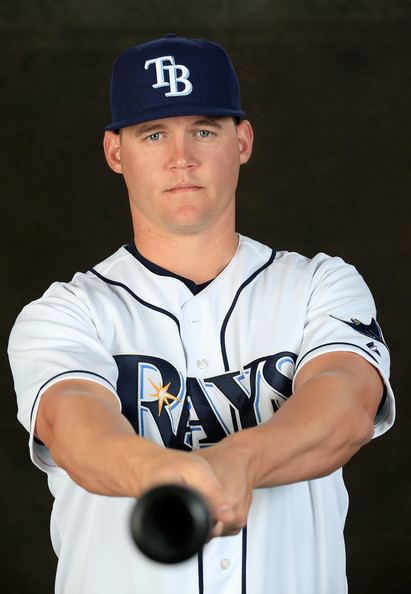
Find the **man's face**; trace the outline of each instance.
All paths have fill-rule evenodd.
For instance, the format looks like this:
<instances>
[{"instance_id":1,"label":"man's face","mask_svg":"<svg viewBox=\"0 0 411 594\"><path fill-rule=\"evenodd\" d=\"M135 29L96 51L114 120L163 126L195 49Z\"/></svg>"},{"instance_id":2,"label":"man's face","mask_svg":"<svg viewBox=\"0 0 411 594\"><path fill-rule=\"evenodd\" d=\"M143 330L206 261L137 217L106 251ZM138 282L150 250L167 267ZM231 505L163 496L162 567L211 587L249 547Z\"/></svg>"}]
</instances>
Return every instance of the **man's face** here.
<instances>
[{"instance_id":1,"label":"man's face","mask_svg":"<svg viewBox=\"0 0 411 594\"><path fill-rule=\"evenodd\" d=\"M232 118L213 118L202 116L185 116L155 120L121 129L120 136L107 131L104 143L107 161L113 170L124 175L129 194L133 220L141 228L156 232L166 231L179 234L195 234L217 223L223 217L234 217L234 202L240 165L248 161L251 154L253 135L249 122L245 121L236 126Z\"/></svg>"}]
</instances>

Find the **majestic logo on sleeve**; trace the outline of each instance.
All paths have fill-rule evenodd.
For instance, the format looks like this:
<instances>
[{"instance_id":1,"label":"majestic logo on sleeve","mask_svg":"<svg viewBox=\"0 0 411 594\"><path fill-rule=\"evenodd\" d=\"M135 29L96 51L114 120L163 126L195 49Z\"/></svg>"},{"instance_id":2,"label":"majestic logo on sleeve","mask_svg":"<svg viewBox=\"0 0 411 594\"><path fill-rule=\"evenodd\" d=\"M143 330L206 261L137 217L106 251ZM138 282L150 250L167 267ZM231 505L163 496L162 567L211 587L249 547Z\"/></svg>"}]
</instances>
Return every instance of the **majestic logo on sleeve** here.
<instances>
[{"instance_id":1,"label":"majestic logo on sleeve","mask_svg":"<svg viewBox=\"0 0 411 594\"><path fill-rule=\"evenodd\" d=\"M340 321L349 326L359 333L372 339L382 343L388 348L386 344L380 327L374 318L371 318L371 322L369 324L365 324L356 318L353 318L349 321L344 320L331 315L330 317ZM377 346L373 343L375 342L371 342L366 344L372 351L380 355Z\"/></svg>"},{"instance_id":2,"label":"majestic logo on sleeve","mask_svg":"<svg viewBox=\"0 0 411 594\"><path fill-rule=\"evenodd\" d=\"M145 62L144 70L148 70L151 65L155 65L156 76L157 82L152 85L153 88L169 87L171 89L164 95L168 97L185 96L190 94L193 89L192 85L189 79L190 71L185 65L177 64L176 65L174 56L164 56L149 60Z\"/></svg>"},{"instance_id":3,"label":"majestic logo on sleeve","mask_svg":"<svg viewBox=\"0 0 411 594\"><path fill-rule=\"evenodd\" d=\"M117 391L121 400L123 413L132 424L137 433L169 447L189 450L217 443L227 435L236 431L259 424L270 418L292 393L292 381L297 356L289 351L257 359L237 371L203 379L190 377L186 378L168 361L159 358L140 355L118 355L114 357L119 370Z\"/></svg>"}]
</instances>

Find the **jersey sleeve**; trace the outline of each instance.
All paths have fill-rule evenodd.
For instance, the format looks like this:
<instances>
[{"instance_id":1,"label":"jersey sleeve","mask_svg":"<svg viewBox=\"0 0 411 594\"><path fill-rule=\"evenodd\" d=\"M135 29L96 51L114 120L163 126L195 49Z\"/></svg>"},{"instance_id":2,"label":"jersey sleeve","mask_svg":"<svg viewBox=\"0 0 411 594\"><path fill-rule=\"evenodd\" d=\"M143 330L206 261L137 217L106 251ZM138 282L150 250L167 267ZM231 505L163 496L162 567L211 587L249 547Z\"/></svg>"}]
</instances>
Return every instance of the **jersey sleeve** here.
<instances>
[{"instance_id":1,"label":"jersey sleeve","mask_svg":"<svg viewBox=\"0 0 411 594\"><path fill-rule=\"evenodd\" d=\"M384 434L392 425L395 417L395 405L393 393L389 380L390 360L389 351L376 318L376 310L374 300L366 283L354 266L347 264L340 258L318 254L312 261L313 271L302 343L297 361L295 378L300 370L308 361L321 354L334 351L346 351L353 352L363 357L378 370L385 386L384 395L375 420L374 437Z\"/></svg>"},{"instance_id":2,"label":"jersey sleeve","mask_svg":"<svg viewBox=\"0 0 411 594\"><path fill-rule=\"evenodd\" d=\"M38 467L47 472L63 472L54 462L47 447L37 440L34 433L37 412L42 394L53 384L66 379L81 379L96 382L105 386L117 396L115 387L117 382L118 370L113 358L104 347L99 337L86 301L71 284L54 283L39 300L32 302L23 309L16 321L10 335L8 353L16 391L18 408L18 419L30 434L29 445L32 460Z\"/></svg>"}]
</instances>

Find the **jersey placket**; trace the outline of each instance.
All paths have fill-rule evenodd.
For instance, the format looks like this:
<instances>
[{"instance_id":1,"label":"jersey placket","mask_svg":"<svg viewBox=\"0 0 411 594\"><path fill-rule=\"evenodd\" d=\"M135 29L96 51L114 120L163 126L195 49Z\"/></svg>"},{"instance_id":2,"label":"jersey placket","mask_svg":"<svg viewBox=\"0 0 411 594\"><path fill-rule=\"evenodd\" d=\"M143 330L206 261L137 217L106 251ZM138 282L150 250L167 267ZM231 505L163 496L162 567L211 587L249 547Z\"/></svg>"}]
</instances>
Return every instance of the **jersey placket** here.
<instances>
[{"instance_id":1,"label":"jersey placket","mask_svg":"<svg viewBox=\"0 0 411 594\"><path fill-rule=\"evenodd\" d=\"M187 375L200 383L205 382L207 378L215 374L224 372L224 368L221 354L220 335L221 324L218 312L214 310L212 320L209 305L213 287L208 287L205 291L190 299L182 306L181 325L181 337L186 355L187 367ZM243 539L241 534L233 537L217 538L206 545L203 551L201 561L203 565L201 573L204 577L204 582L200 586L200 591L206 594L223 591L229 594L237 594L241 592ZM190 407L190 420L195 425L201 424L201 419L197 419L194 408Z\"/></svg>"}]
</instances>

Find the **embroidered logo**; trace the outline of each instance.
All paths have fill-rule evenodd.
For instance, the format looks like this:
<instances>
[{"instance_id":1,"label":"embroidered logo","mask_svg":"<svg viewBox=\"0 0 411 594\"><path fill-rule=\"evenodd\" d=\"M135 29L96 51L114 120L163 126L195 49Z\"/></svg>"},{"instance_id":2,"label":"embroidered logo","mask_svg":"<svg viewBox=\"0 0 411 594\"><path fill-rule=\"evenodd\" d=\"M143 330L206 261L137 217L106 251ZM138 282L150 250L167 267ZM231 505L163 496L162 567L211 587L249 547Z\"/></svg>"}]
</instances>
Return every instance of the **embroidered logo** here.
<instances>
[{"instance_id":1,"label":"embroidered logo","mask_svg":"<svg viewBox=\"0 0 411 594\"><path fill-rule=\"evenodd\" d=\"M371 318L371 322L369 324L365 324L356 318L351 318L351 321L347 321L336 317L331 315L331 317L346 324L361 334L368 337L378 341L387 346L384 340L380 326L378 324L374 318ZM368 345L371 350L375 350L372 347L373 343L369 343Z\"/></svg>"},{"instance_id":2,"label":"embroidered logo","mask_svg":"<svg viewBox=\"0 0 411 594\"><path fill-rule=\"evenodd\" d=\"M179 398L169 393L168 390L172 382L169 382L164 388L162 385L158 386L149 378L149 381L155 390L155 393L152 393L149 395L157 399L158 399L158 415L160 416L164 403L170 408L171 402L168 400L175 401L179 401Z\"/></svg>"},{"instance_id":3,"label":"embroidered logo","mask_svg":"<svg viewBox=\"0 0 411 594\"><path fill-rule=\"evenodd\" d=\"M147 71L151 65L155 64L156 76L156 82L151 86L154 88L169 87L169 91L165 93L165 97L185 96L190 94L193 89L192 85L189 79L190 71L185 65L177 64L176 65L174 56L164 56L146 61L144 67Z\"/></svg>"},{"instance_id":4,"label":"embroidered logo","mask_svg":"<svg viewBox=\"0 0 411 594\"><path fill-rule=\"evenodd\" d=\"M382 356L381 355L377 347L373 341L368 343L367 344L366 346L371 350L380 356Z\"/></svg>"}]
</instances>

